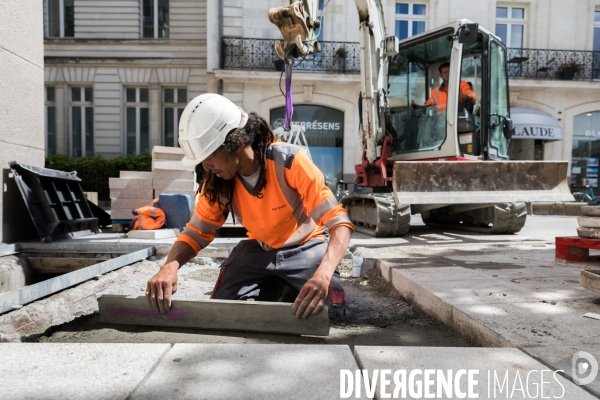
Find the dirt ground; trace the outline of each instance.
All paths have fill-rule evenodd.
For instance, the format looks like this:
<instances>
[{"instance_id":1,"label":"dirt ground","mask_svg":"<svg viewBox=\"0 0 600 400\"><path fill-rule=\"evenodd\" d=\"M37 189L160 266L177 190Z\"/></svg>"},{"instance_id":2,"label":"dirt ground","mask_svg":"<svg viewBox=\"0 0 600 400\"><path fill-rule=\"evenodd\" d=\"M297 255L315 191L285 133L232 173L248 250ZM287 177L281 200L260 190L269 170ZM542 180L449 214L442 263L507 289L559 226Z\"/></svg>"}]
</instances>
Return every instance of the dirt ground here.
<instances>
[{"instance_id":1,"label":"dirt ground","mask_svg":"<svg viewBox=\"0 0 600 400\"><path fill-rule=\"evenodd\" d=\"M347 299L347 315L344 319L330 312L331 321L330 336L320 337L184 329L180 329L127 325L110 325L101 322L98 312L78 318L68 323L52 328L37 340L40 342L91 342L186 343L288 343L321 344L374 345L438 346L472 346L442 324L414 309L380 274L379 269L373 269L360 278L352 278L352 260L343 260L340 269ZM179 292L198 287L209 288L216 280L219 272L218 265L214 260L197 260L198 264L188 264L180 270ZM205 291L202 297L208 297L211 291Z\"/></svg>"}]
</instances>

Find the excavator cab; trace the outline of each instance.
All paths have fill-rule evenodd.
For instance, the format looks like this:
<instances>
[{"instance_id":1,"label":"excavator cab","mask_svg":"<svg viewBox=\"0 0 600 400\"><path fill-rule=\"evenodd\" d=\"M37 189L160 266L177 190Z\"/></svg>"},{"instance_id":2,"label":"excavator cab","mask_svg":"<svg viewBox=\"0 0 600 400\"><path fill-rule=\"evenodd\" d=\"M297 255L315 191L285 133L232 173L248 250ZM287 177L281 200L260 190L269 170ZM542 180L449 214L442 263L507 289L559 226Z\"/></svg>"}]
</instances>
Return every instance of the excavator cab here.
<instances>
[{"instance_id":1,"label":"excavator cab","mask_svg":"<svg viewBox=\"0 0 600 400\"><path fill-rule=\"evenodd\" d=\"M510 120L508 97L508 81L506 71L506 50L504 45L488 32L478 28L477 24L465 24L456 29L452 26L410 38L400 43L398 54L389 58L388 87L389 121L396 134L390 160L411 160L462 157L481 159L508 159L512 126ZM442 82L440 66L449 65L448 84ZM475 95L468 99L460 96L466 91ZM469 35L461 34L468 29Z\"/></svg>"}]
</instances>

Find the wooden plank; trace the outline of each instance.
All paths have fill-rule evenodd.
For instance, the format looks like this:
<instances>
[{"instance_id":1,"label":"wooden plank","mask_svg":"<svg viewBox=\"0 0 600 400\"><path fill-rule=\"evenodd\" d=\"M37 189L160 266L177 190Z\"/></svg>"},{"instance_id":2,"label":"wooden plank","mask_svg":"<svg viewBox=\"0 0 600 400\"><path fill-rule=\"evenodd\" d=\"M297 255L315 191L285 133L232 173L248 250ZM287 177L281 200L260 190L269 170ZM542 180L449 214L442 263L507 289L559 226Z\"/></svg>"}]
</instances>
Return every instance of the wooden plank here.
<instances>
[{"instance_id":1,"label":"wooden plank","mask_svg":"<svg viewBox=\"0 0 600 400\"><path fill-rule=\"evenodd\" d=\"M102 262L109 260L108 258L70 258L48 257L29 257L28 260L29 266L39 273L67 273Z\"/></svg>"},{"instance_id":2,"label":"wooden plank","mask_svg":"<svg viewBox=\"0 0 600 400\"><path fill-rule=\"evenodd\" d=\"M102 322L118 324L161 326L175 328L192 328L212 330L244 331L323 336L329 336L329 313L325 310L306 319L297 319L291 312L291 304L287 303L225 300L172 300L172 310L163 314L154 310L149 306L145 297L130 297L118 295L103 295L98 298L98 303Z\"/></svg>"}]
</instances>

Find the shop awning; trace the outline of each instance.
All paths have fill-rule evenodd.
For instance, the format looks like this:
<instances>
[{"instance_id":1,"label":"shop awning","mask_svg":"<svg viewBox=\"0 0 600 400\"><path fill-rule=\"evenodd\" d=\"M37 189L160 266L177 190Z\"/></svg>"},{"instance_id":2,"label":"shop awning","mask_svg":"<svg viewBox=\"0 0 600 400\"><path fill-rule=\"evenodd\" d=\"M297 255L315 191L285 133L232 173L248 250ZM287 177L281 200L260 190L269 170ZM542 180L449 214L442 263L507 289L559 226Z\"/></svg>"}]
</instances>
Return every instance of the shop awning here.
<instances>
[{"instance_id":1,"label":"shop awning","mask_svg":"<svg viewBox=\"0 0 600 400\"><path fill-rule=\"evenodd\" d=\"M527 108L521 108L517 107L510 110L511 116L515 130L513 139L530 139L553 140L563 140L562 128L558 120L549 114L535 109Z\"/></svg>"}]
</instances>

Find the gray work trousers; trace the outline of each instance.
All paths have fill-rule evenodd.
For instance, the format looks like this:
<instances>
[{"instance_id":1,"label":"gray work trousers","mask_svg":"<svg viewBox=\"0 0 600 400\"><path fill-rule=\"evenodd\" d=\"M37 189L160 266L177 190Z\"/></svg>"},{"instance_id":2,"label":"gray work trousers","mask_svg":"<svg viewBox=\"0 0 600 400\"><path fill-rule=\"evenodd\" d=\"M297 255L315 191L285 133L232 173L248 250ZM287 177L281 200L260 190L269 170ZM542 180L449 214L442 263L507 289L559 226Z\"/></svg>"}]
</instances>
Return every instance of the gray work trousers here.
<instances>
[{"instance_id":1,"label":"gray work trousers","mask_svg":"<svg viewBox=\"0 0 600 400\"><path fill-rule=\"evenodd\" d=\"M313 276L324 256L327 246L327 241L316 239L311 239L303 244L282 249L264 250L256 240L243 240L233 249L228 259L222 264L220 273L211 298L218 299L238 300L279 301L284 291L286 282L299 292L307 281ZM344 315L345 299L343 288L341 287L339 271L337 269L332 277L326 305L330 305L332 301L337 312Z\"/></svg>"}]
</instances>

